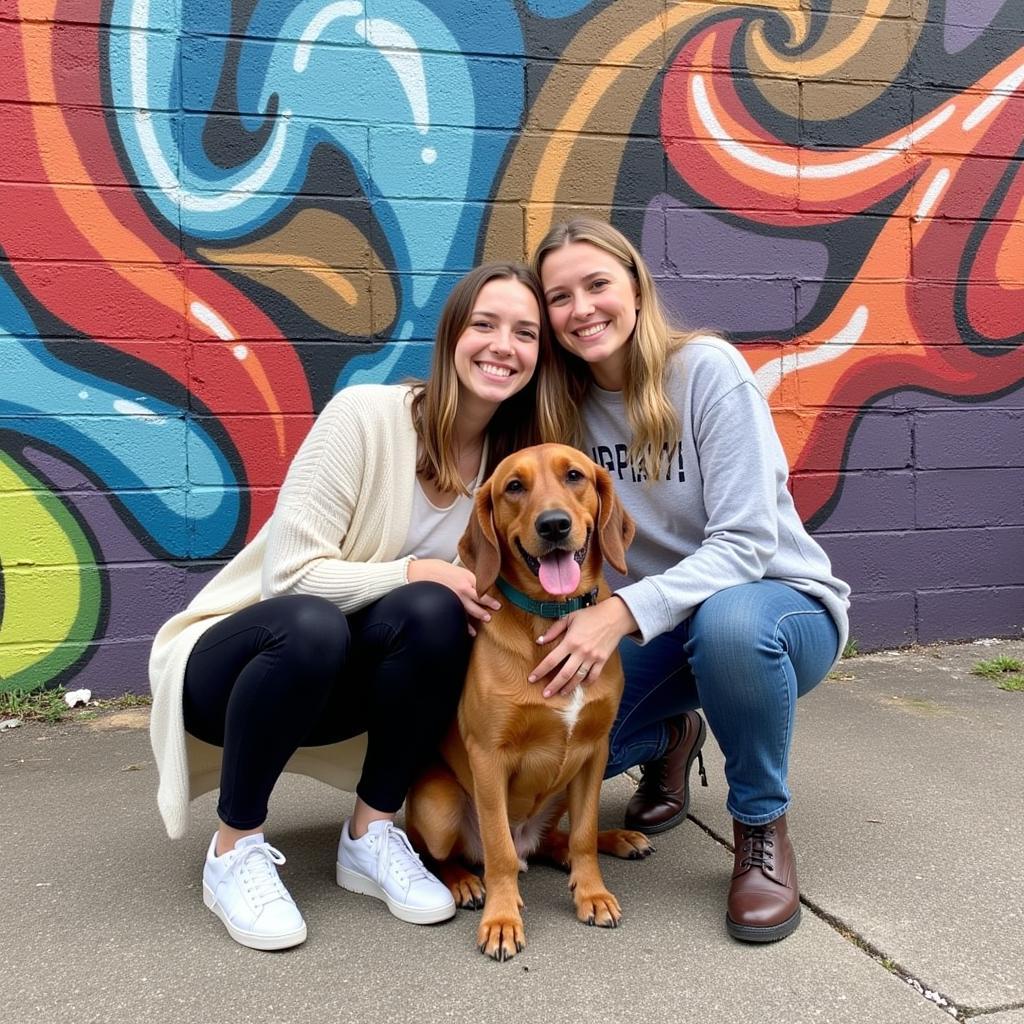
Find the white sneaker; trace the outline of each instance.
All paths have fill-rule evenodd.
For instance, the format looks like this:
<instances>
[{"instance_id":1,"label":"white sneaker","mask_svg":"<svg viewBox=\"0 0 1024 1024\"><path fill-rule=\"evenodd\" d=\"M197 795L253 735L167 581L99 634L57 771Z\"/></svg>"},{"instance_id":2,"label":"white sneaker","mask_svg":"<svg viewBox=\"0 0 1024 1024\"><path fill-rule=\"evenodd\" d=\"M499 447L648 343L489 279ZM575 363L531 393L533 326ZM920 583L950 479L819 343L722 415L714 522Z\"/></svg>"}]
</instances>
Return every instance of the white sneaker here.
<instances>
[{"instance_id":1,"label":"white sneaker","mask_svg":"<svg viewBox=\"0 0 1024 1024\"><path fill-rule=\"evenodd\" d=\"M263 833L238 839L233 849L220 856L215 855L217 835L213 837L207 854L203 872L203 895L205 905L219 917L234 940L253 949L269 950L284 949L304 942L307 934L306 925L296 905L278 876L276 866L286 863L284 856L264 840Z\"/></svg>"},{"instance_id":2,"label":"white sneaker","mask_svg":"<svg viewBox=\"0 0 1024 1024\"><path fill-rule=\"evenodd\" d=\"M451 918L456 913L456 905L447 887L425 868L404 832L390 821L383 820L372 822L366 834L358 840L351 838L348 818L342 828L339 842L336 874L338 885L350 891L371 896L385 901L393 915L406 922L420 924L436 923Z\"/></svg>"}]
</instances>

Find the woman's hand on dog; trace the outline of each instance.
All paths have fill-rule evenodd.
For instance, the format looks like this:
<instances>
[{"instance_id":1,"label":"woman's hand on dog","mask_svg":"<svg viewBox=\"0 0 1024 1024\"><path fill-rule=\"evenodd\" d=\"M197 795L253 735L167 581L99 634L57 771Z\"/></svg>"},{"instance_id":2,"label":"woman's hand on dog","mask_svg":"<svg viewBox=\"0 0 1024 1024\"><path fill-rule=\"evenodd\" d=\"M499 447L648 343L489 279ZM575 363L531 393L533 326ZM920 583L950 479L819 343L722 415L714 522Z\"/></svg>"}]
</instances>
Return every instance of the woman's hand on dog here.
<instances>
[{"instance_id":1,"label":"woman's hand on dog","mask_svg":"<svg viewBox=\"0 0 1024 1024\"><path fill-rule=\"evenodd\" d=\"M469 618L468 627L469 634L475 637L476 633L472 620L489 621L491 611L498 610L501 606L497 600L488 595L479 596L476 591L476 582L474 574L464 567L455 565L440 559L425 558L412 560L408 565L407 578L409 582L414 582L427 580L440 583L452 590L459 598Z\"/></svg>"},{"instance_id":2,"label":"woman's hand on dog","mask_svg":"<svg viewBox=\"0 0 1024 1024\"><path fill-rule=\"evenodd\" d=\"M637 630L638 626L626 603L615 596L595 606L577 611L552 623L543 635L537 638L537 643L548 644L561 637L561 642L550 651L527 679L532 682L542 679L561 665L560 671L544 686L544 697L550 697L559 694L566 696L572 693L576 686L598 677L623 637Z\"/></svg>"}]
</instances>

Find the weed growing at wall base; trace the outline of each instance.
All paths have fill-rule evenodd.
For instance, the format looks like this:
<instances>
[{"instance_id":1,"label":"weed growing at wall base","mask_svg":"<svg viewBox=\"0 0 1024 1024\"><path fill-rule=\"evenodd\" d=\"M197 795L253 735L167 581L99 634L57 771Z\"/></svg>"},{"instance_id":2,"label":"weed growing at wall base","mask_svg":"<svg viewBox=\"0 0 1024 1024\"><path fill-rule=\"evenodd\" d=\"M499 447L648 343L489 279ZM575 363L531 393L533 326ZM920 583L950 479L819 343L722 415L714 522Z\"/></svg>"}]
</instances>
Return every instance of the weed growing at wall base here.
<instances>
[{"instance_id":1,"label":"weed growing at wall base","mask_svg":"<svg viewBox=\"0 0 1024 1024\"><path fill-rule=\"evenodd\" d=\"M0 693L0 720L13 717L26 721L54 723L68 719L77 720L95 716L96 710L119 709L151 705L150 696L128 693L116 698L90 701L85 708L70 709L64 699L66 691L63 687L33 691L15 690Z\"/></svg>"},{"instance_id":2,"label":"weed growing at wall base","mask_svg":"<svg viewBox=\"0 0 1024 1024\"><path fill-rule=\"evenodd\" d=\"M1011 692L1024 692L1024 660L1003 655L978 662L971 671L972 673L997 682L1000 689Z\"/></svg>"}]
</instances>

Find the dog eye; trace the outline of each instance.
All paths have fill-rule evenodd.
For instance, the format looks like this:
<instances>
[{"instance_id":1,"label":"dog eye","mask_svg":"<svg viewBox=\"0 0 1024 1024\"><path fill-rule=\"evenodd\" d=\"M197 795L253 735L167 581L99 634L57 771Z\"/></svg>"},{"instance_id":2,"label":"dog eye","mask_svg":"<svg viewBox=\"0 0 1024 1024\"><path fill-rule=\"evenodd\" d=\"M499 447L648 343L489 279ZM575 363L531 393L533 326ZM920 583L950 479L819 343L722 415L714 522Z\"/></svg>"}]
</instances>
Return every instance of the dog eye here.
<instances>
[{"instance_id":1,"label":"dog eye","mask_svg":"<svg viewBox=\"0 0 1024 1024\"><path fill-rule=\"evenodd\" d=\"M584 479L584 473L577 469L569 469L566 475L567 481L572 483L579 482Z\"/></svg>"},{"instance_id":2,"label":"dog eye","mask_svg":"<svg viewBox=\"0 0 1024 1024\"><path fill-rule=\"evenodd\" d=\"M514 479L509 481L505 488L505 493L522 493L525 489L521 481Z\"/></svg>"}]
</instances>

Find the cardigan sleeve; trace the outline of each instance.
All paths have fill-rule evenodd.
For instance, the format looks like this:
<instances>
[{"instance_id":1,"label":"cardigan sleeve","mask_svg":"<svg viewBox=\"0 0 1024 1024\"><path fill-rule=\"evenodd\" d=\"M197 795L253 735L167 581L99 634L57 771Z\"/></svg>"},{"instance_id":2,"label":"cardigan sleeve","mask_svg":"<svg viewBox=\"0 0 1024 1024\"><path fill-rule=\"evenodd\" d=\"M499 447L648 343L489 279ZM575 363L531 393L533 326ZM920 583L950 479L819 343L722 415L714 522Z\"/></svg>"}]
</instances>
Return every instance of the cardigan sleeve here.
<instances>
[{"instance_id":1,"label":"cardigan sleeve","mask_svg":"<svg viewBox=\"0 0 1024 1024\"><path fill-rule=\"evenodd\" d=\"M270 522L261 578L262 598L291 594L309 594L327 598L345 612L356 611L407 582L407 568L412 557L387 558L389 528L395 516L393 497L395 472L403 469L408 460L397 457L386 418L365 407L356 389L339 392L321 413L290 466Z\"/></svg>"}]
</instances>

